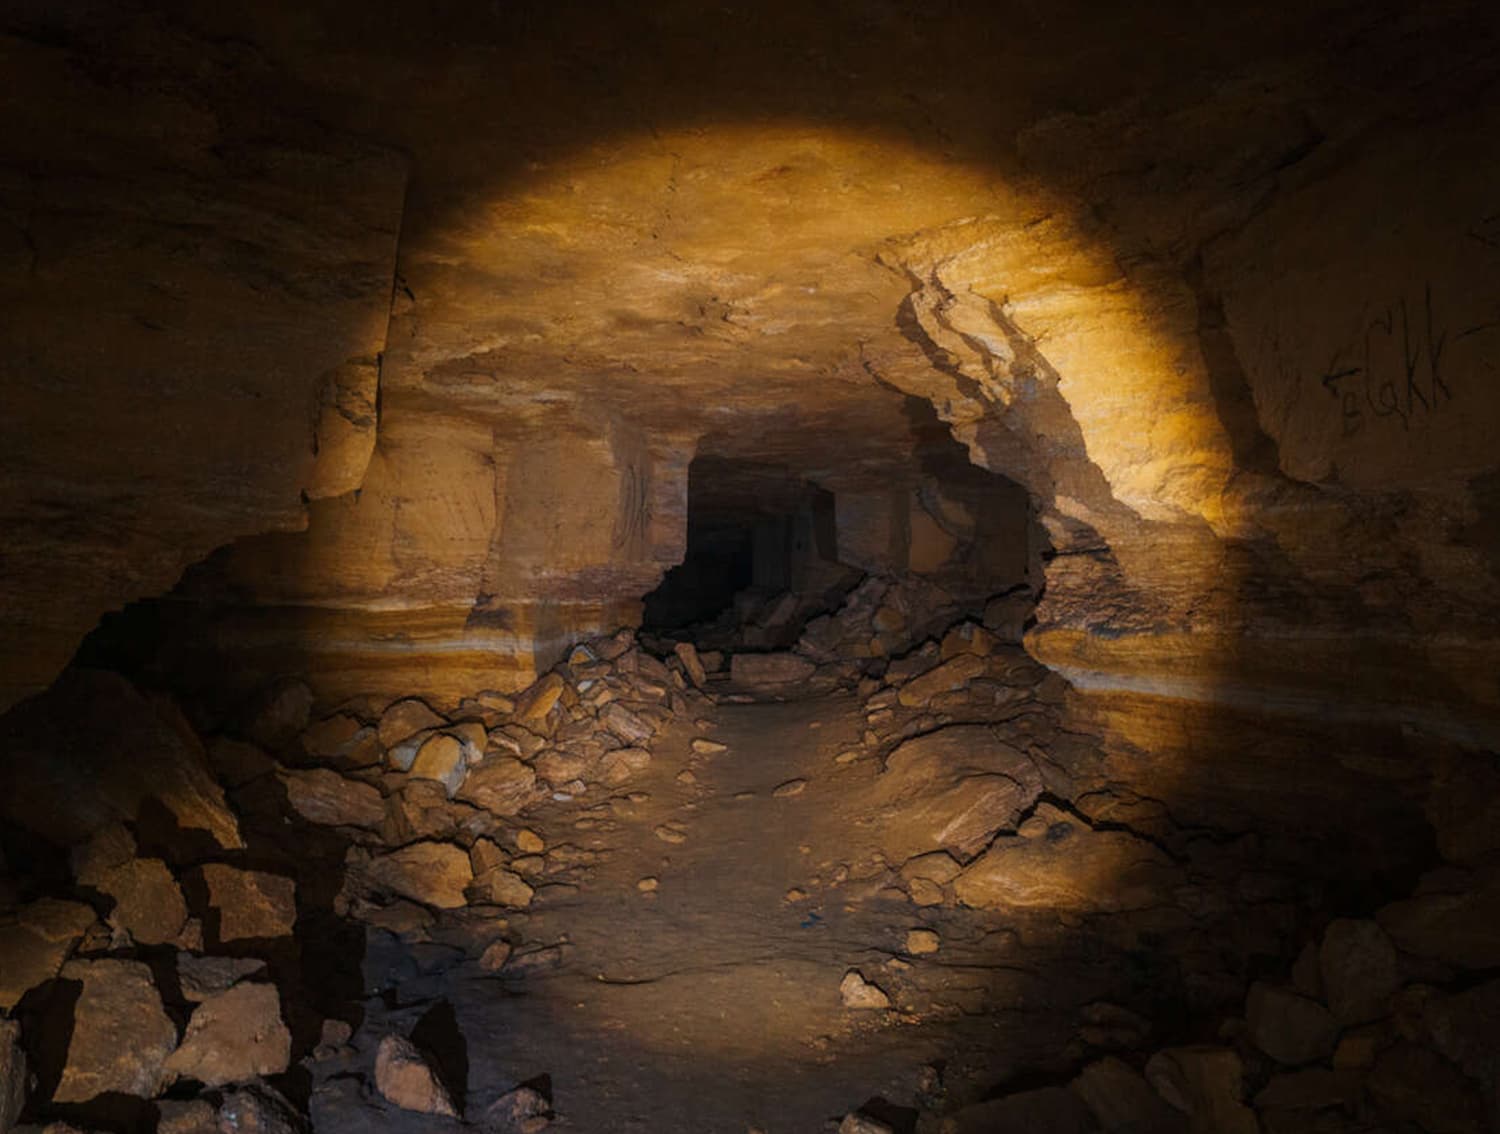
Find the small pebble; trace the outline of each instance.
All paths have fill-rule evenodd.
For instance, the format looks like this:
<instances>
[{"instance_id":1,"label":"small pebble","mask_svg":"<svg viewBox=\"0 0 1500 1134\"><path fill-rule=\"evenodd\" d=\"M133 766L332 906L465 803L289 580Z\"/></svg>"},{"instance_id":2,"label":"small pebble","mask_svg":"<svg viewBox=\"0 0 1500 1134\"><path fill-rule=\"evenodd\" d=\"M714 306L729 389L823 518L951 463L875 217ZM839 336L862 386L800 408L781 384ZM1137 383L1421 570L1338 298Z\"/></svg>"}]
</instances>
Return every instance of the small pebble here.
<instances>
[{"instance_id":1,"label":"small pebble","mask_svg":"<svg viewBox=\"0 0 1500 1134\"><path fill-rule=\"evenodd\" d=\"M723 753L728 750L728 745L702 737L694 739L691 744L692 751L701 755L711 755Z\"/></svg>"},{"instance_id":2,"label":"small pebble","mask_svg":"<svg viewBox=\"0 0 1500 1134\"><path fill-rule=\"evenodd\" d=\"M648 893L657 890L659 886L659 879L653 875L639 879L635 887L642 893Z\"/></svg>"},{"instance_id":3,"label":"small pebble","mask_svg":"<svg viewBox=\"0 0 1500 1134\"><path fill-rule=\"evenodd\" d=\"M525 854L534 854L541 853L545 848L545 843L541 836L531 829L522 829L516 833L515 841L517 848Z\"/></svg>"},{"instance_id":4,"label":"small pebble","mask_svg":"<svg viewBox=\"0 0 1500 1134\"><path fill-rule=\"evenodd\" d=\"M694 773L690 770L685 769L676 776L677 782L687 785L697 784L698 780Z\"/></svg>"},{"instance_id":5,"label":"small pebble","mask_svg":"<svg viewBox=\"0 0 1500 1134\"><path fill-rule=\"evenodd\" d=\"M772 793L776 798L786 798L801 794L807 786L807 780L798 778L787 781L777 786Z\"/></svg>"},{"instance_id":6,"label":"small pebble","mask_svg":"<svg viewBox=\"0 0 1500 1134\"><path fill-rule=\"evenodd\" d=\"M686 832L664 824L655 828L655 835L663 841L672 844L680 844L686 840Z\"/></svg>"},{"instance_id":7,"label":"small pebble","mask_svg":"<svg viewBox=\"0 0 1500 1134\"><path fill-rule=\"evenodd\" d=\"M938 952L940 944L940 936L935 932L928 929L913 929L906 934L905 952L909 955L916 956L927 955Z\"/></svg>"},{"instance_id":8,"label":"small pebble","mask_svg":"<svg viewBox=\"0 0 1500 1134\"><path fill-rule=\"evenodd\" d=\"M799 888L793 887L785 893L784 900L789 903L801 902L808 898L807 892Z\"/></svg>"}]
</instances>

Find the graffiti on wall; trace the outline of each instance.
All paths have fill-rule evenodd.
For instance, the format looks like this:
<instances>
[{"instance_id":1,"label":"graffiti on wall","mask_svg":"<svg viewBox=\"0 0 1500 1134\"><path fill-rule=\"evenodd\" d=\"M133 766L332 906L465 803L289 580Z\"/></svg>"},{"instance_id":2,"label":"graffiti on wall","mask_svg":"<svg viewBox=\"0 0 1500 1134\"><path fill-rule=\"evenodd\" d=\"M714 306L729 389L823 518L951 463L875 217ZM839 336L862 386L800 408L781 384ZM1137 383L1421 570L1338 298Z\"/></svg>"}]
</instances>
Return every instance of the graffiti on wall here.
<instances>
[{"instance_id":1,"label":"graffiti on wall","mask_svg":"<svg viewBox=\"0 0 1500 1134\"><path fill-rule=\"evenodd\" d=\"M1362 315L1360 332L1336 353L1321 378L1322 387L1338 402L1344 438L1353 437L1373 422L1399 423L1403 429L1443 408L1455 397L1445 367L1445 354L1450 334L1435 311L1431 284L1425 284L1419 297L1404 295Z\"/></svg>"}]
</instances>

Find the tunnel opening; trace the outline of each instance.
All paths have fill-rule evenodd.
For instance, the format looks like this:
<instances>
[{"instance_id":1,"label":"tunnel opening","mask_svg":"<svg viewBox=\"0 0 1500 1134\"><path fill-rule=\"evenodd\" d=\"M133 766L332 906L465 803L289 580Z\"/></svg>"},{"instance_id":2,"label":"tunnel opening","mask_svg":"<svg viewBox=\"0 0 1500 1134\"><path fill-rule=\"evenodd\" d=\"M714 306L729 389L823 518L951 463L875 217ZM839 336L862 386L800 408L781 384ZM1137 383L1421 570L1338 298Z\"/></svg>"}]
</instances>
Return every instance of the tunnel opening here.
<instances>
[{"instance_id":1,"label":"tunnel opening","mask_svg":"<svg viewBox=\"0 0 1500 1134\"><path fill-rule=\"evenodd\" d=\"M669 640L690 640L708 650L781 649L793 645L810 617L833 609L862 573L837 559L835 495L783 467L742 460L699 455L689 468L686 546L683 562L667 571L660 585L644 598L642 635Z\"/></svg>"}]
</instances>

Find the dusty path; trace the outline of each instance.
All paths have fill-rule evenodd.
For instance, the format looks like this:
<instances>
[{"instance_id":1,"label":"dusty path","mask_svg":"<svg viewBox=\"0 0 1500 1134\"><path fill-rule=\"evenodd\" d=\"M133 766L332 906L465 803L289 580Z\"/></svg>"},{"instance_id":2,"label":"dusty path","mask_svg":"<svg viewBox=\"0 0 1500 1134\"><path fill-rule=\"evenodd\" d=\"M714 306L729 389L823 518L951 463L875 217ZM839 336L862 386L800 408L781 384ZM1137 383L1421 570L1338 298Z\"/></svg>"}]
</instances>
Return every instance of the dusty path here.
<instances>
[{"instance_id":1,"label":"dusty path","mask_svg":"<svg viewBox=\"0 0 1500 1134\"><path fill-rule=\"evenodd\" d=\"M699 724L686 720L658 738L651 765L613 793L548 805L530 819L552 851L579 852L578 885L541 885L530 912L511 918L509 935L521 941L511 965L498 978L431 945L416 956L372 958L366 965L402 964L416 971L401 983L400 1004L375 1005L365 1021L370 1034L412 1023L438 999L450 1004L462 1041L453 1055L473 1112L514 1085L547 1076L561 1126L590 1134L637 1130L674 1134L782 1134L829 1129L844 1112L881 1098L896 1129L916 1129L916 1106L947 1083L971 1096L1010 1074L1065 1067L1080 1005L1105 994L1119 979L1091 942L1050 922L1015 926L964 909L916 906L898 891L849 795L879 772L873 758L840 765L834 757L857 744L864 718L851 694L797 702L719 706ZM891 994L892 1011L855 1011L843 1005L838 986L851 967ZM907 932L921 927L939 933L942 947L930 956L907 955ZM713 755L693 752L694 738L710 738L726 749ZM777 788L805 780L795 795Z\"/></svg>"}]
</instances>

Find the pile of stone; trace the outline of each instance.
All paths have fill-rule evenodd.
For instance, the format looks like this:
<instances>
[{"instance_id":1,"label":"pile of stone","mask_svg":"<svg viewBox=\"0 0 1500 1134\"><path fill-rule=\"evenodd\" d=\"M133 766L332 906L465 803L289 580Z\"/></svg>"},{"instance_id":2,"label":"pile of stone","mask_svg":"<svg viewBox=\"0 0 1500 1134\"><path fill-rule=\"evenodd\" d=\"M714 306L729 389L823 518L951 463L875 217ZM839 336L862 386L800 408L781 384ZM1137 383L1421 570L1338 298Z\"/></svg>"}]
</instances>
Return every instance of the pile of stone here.
<instances>
[{"instance_id":1,"label":"pile of stone","mask_svg":"<svg viewBox=\"0 0 1500 1134\"><path fill-rule=\"evenodd\" d=\"M156 1107L163 1130L294 1130L303 1122L272 1084L293 1063L292 1022L311 1011L301 997L295 930L309 919L342 918L417 940L435 931L445 917L464 917L481 968L498 973L523 969L534 951L518 950L506 915L531 904L538 891L587 870L590 853L570 844L550 845L520 817L538 802L611 792L651 761L651 741L677 715L703 709L704 662L688 647L666 664L642 650L628 632L578 645L562 663L515 697L482 691L443 712L419 699L401 699L373 713L359 706L314 718L312 693L298 681L275 685L233 728L202 743L169 701L143 696L115 674L94 674L90 693L114 708L90 743L74 744L58 723L68 704L39 707L60 746L55 758L37 753L31 775L66 779L66 807L7 814L63 853L66 876L24 877L0 868L0 1131L9 1131L20 1115L61 1107L113 1123L124 1099ZM549 1112L535 1097L511 1092L476 1121L494 1132L541 1129ZM406 1107L415 1056L393 1059L386 1043L369 1074L390 1101ZM328 1019L312 1060L347 1052L349 1025ZM120 760L136 736L150 758ZM329 901L322 876L342 872L342 884ZM435 1088L418 1110L445 1112ZM37 798L55 796L58 784L42 783Z\"/></svg>"},{"instance_id":2,"label":"pile of stone","mask_svg":"<svg viewBox=\"0 0 1500 1134\"><path fill-rule=\"evenodd\" d=\"M1086 1065L1067 1085L1025 1090L962 1107L931 1126L942 1134L982 1134L994 1130L1042 1130L1098 1134L1355 1134L1366 1130L1477 1134L1500 1128L1500 1063L1494 1042L1500 1014L1500 980L1449 970L1447 988L1431 983L1434 960L1407 954L1382 927L1394 906L1375 919L1336 919L1304 949L1286 981L1252 984L1241 1017L1224 1021L1214 1042L1142 1051L1151 1024L1117 1005L1087 1006L1079 1037L1088 1047L1118 1050ZM846 1003L856 1007L887 1007L884 996L851 973ZM890 1126L856 1111L840 1127L842 1134L889 1134Z\"/></svg>"}]
</instances>

